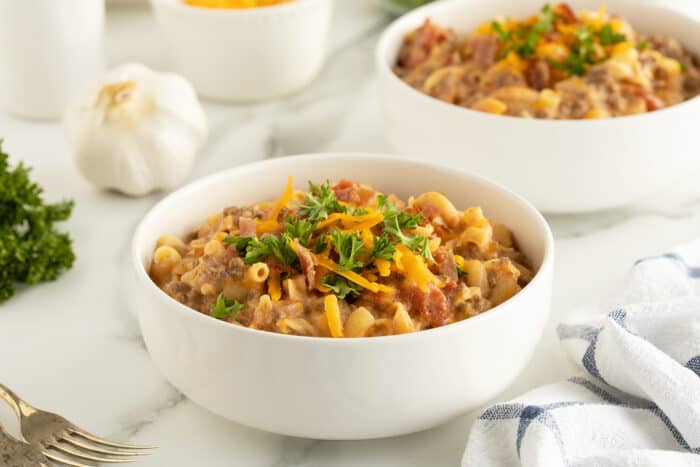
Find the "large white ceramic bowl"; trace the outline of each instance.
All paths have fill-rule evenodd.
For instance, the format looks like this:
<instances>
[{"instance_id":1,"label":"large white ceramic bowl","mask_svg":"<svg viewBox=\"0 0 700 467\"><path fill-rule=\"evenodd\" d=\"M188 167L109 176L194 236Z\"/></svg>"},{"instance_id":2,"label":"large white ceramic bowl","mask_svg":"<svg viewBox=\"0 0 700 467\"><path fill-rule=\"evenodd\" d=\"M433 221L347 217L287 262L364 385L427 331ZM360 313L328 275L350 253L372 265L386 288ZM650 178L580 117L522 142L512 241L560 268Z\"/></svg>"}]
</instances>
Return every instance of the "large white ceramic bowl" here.
<instances>
[{"instance_id":1,"label":"large white ceramic bowl","mask_svg":"<svg viewBox=\"0 0 700 467\"><path fill-rule=\"evenodd\" d=\"M376 57L387 138L397 153L413 157L424 157L481 174L500 182L526 197L541 210L549 212L569 212L597 210L622 206L663 190L691 175L696 177L700 172L700 153L694 137L700 116L700 99L696 98L661 111L635 116L599 120L571 121L533 120L482 113L448 104L418 92L400 80L392 71L404 35L421 24L427 18L465 34L490 18L506 15L516 17L528 16L542 7L543 0L447 0L425 6L398 19L384 33L377 47ZM597 9L600 3L606 3L611 11L623 14L638 31L662 33L676 38L696 52L700 52L700 23L684 15L646 1L622 2L618 0L575 0L572 7Z\"/></svg>"},{"instance_id":2,"label":"large white ceramic bowl","mask_svg":"<svg viewBox=\"0 0 700 467\"><path fill-rule=\"evenodd\" d=\"M165 198L146 215L133 238L133 262L138 278L137 297L140 326L151 357L167 379L193 401L219 415L255 428L287 435L324 439L357 439L387 437L430 428L494 398L512 382L528 362L548 316L552 278L553 246L552 233L542 216L523 199L497 184L467 173L429 164L376 156L314 155L275 159L235 168L200 180ZM188 308L166 295L148 277L147 270L157 238L164 233L183 235L199 225L204 218L228 205L246 205L277 197L289 174L294 174L296 187L305 189L307 180L357 179L403 197L431 190L441 190L459 209L480 204L489 217L512 228L517 242L538 269L533 281L510 300L477 317L451 325L406 335L351 339L301 337L259 331L219 321Z\"/></svg>"},{"instance_id":3,"label":"large white ceramic bowl","mask_svg":"<svg viewBox=\"0 0 700 467\"><path fill-rule=\"evenodd\" d=\"M214 9L189 6L181 0L150 0L158 22L170 46L171 55L177 70L191 81L200 94L209 98L231 101L247 102L273 98L299 90L317 76L322 67L331 18L332 0L299 0L275 6L250 9Z\"/></svg>"}]
</instances>

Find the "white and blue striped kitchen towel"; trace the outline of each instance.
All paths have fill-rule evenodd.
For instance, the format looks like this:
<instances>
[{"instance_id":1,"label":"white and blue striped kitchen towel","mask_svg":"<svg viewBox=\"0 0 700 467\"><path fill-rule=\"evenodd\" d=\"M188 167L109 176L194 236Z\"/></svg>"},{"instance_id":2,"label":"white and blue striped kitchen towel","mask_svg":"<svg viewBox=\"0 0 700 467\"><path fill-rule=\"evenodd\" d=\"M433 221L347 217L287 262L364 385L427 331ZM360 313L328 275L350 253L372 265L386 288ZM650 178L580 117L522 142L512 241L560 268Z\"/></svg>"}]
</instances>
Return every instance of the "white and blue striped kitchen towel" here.
<instances>
[{"instance_id":1,"label":"white and blue striped kitchen towel","mask_svg":"<svg viewBox=\"0 0 700 467\"><path fill-rule=\"evenodd\" d=\"M463 459L463 467L593 467L700 466L700 242L695 242L658 257L642 259L635 264L628 283L612 305L578 309L558 330L562 346L582 369L581 374L565 381L536 389L510 402L494 405L480 415L472 428Z\"/></svg>"}]
</instances>

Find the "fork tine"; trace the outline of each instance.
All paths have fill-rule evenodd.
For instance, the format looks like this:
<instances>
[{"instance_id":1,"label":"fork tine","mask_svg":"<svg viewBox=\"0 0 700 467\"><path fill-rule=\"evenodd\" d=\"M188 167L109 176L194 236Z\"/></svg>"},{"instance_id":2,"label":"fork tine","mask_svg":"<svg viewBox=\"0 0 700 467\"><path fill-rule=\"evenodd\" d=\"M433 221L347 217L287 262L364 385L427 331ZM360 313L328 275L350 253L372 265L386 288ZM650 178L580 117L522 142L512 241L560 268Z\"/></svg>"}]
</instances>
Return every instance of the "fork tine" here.
<instances>
[{"instance_id":1,"label":"fork tine","mask_svg":"<svg viewBox=\"0 0 700 467\"><path fill-rule=\"evenodd\" d=\"M115 443L98 437L76 427L73 427L71 430L73 433L78 435L89 440L102 445L124 449L129 449L144 450L155 449L158 447L152 446L142 446L123 444Z\"/></svg>"},{"instance_id":2,"label":"fork tine","mask_svg":"<svg viewBox=\"0 0 700 467\"><path fill-rule=\"evenodd\" d=\"M74 446L89 451L101 454L105 454L113 456L142 456L149 455L151 452L138 452L120 451L104 449L98 447L90 444L84 443L76 439L69 436L66 436L60 439Z\"/></svg>"},{"instance_id":3,"label":"fork tine","mask_svg":"<svg viewBox=\"0 0 700 467\"><path fill-rule=\"evenodd\" d=\"M49 446L54 449L58 450L64 453L81 459L93 461L97 462L110 463L127 463L134 462L135 459L113 459L102 457L93 456L89 454L73 450L59 444L53 444Z\"/></svg>"},{"instance_id":4,"label":"fork tine","mask_svg":"<svg viewBox=\"0 0 700 467\"><path fill-rule=\"evenodd\" d=\"M42 451L44 455L51 460L60 464L66 465L74 467L91 467L87 465L75 462L68 460L45 451Z\"/></svg>"}]
</instances>

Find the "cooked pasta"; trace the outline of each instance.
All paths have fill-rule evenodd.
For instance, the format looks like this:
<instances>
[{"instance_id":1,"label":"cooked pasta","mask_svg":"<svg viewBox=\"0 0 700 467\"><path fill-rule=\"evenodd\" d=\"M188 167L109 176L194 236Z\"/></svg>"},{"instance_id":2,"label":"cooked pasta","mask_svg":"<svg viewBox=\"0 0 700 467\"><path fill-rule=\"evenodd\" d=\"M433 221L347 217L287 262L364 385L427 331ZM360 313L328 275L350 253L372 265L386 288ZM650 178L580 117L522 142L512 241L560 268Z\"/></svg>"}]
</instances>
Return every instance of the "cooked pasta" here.
<instances>
[{"instance_id":1,"label":"cooked pasta","mask_svg":"<svg viewBox=\"0 0 700 467\"><path fill-rule=\"evenodd\" d=\"M464 37L459 37L452 29L442 27L428 20L419 28L407 35L399 52L395 73L404 81L425 94L453 104L492 114L545 119L593 119L637 114L657 110L679 103L700 93L700 60L675 39L657 34L642 35L619 15L609 13L604 5L597 11L581 10L576 12L564 2L553 6L545 5L538 14L521 20L503 17L488 20Z\"/></svg>"},{"instance_id":2,"label":"cooked pasta","mask_svg":"<svg viewBox=\"0 0 700 467\"><path fill-rule=\"evenodd\" d=\"M230 323L256 329L294 335L332 337L366 337L409 333L445 325L475 316L509 299L531 280L533 272L527 259L518 249L516 240L506 226L489 221L478 206L459 211L443 194L435 192L424 193L404 201L393 195L385 195L366 185L346 180L318 185L310 183L308 192L293 190L291 177L279 200L246 207L229 207L207 218L202 225L183 240L167 234L158 240L150 269L154 282L173 298L200 312Z\"/></svg>"}]
</instances>

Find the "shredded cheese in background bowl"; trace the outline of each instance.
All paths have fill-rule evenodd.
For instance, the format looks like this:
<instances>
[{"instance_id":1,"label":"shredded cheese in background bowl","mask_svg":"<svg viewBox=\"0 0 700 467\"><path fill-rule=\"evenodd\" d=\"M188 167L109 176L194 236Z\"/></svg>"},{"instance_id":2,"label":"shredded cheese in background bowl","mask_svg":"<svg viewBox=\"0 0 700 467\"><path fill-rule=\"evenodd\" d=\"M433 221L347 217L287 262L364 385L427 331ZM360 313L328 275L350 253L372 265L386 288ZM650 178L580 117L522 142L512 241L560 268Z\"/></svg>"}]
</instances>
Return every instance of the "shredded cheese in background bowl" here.
<instances>
[{"instance_id":1,"label":"shredded cheese in background bowl","mask_svg":"<svg viewBox=\"0 0 700 467\"><path fill-rule=\"evenodd\" d=\"M289 3L294 0L183 0L185 4L198 7L217 9L248 9L281 5L285 3Z\"/></svg>"}]
</instances>

